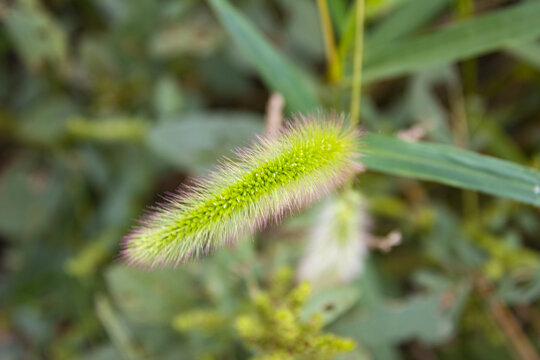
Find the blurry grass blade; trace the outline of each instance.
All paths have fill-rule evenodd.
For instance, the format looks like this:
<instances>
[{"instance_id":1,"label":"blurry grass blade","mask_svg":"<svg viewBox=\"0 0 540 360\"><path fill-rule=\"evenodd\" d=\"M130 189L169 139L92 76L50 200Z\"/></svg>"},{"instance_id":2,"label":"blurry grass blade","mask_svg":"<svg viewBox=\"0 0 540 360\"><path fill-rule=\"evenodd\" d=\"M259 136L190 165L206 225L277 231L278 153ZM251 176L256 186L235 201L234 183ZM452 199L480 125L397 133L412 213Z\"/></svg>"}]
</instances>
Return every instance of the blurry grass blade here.
<instances>
[{"instance_id":1,"label":"blurry grass blade","mask_svg":"<svg viewBox=\"0 0 540 360\"><path fill-rule=\"evenodd\" d=\"M302 316L305 321L315 314L319 314L322 316L323 322L326 325L330 324L355 305L361 295L359 287L354 285L343 285L341 286L322 290L314 294L308 301L302 311Z\"/></svg>"},{"instance_id":2,"label":"blurry grass blade","mask_svg":"<svg viewBox=\"0 0 540 360\"><path fill-rule=\"evenodd\" d=\"M103 119L87 119L77 116L69 119L67 123L67 133L74 138L108 142L123 141L142 141L148 131L148 125L143 119L127 117L122 117Z\"/></svg>"},{"instance_id":3,"label":"blurry grass blade","mask_svg":"<svg viewBox=\"0 0 540 360\"><path fill-rule=\"evenodd\" d=\"M208 0L221 22L242 52L255 66L267 85L275 91L280 92L285 98L289 110L300 111L312 110L318 106L318 102L313 82L308 76L295 66L272 46L254 26L226 0Z\"/></svg>"},{"instance_id":4,"label":"blurry grass blade","mask_svg":"<svg viewBox=\"0 0 540 360\"><path fill-rule=\"evenodd\" d=\"M540 2L533 1L499 10L495 12L458 22L436 32L389 44L375 53L367 53L364 81L368 82L395 76L403 75L433 66L473 57L511 45L532 40L540 35L540 26L537 25L540 12Z\"/></svg>"},{"instance_id":5,"label":"blurry grass blade","mask_svg":"<svg viewBox=\"0 0 540 360\"><path fill-rule=\"evenodd\" d=\"M529 43L522 43L513 45L507 48L507 51L519 59L539 69L540 69L540 42L531 42Z\"/></svg>"},{"instance_id":6,"label":"blurry grass blade","mask_svg":"<svg viewBox=\"0 0 540 360\"><path fill-rule=\"evenodd\" d=\"M335 24L337 35L341 36L345 29L346 22L347 16L347 5L345 0L333 0L328 2L330 13L334 24Z\"/></svg>"},{"instance_id":7,"label":"blurry grass blade","mask_svg":"<svg viewBox=\"0 0 540 360\"><path fill-rule=\"evenodd\" d=\"M43 66L45 62L50 62L59 72L66 65L67 59L67 35L63 29L46 11L39 1L31 0L20 0L15 2L14 6L5 11L6 15L4 19L7 32L11 39L18 53L29 68L35 69Z\"/></svg>"},{"instance_id":8,"label":"blurry grass blade","mask_svg":"<svg viewBox=\"0 0 540 360\"><path fill-rule=\"evenodd\" d=\"M404 37L421 26L432 18L449 0L410 0L406 1L398 1L394 3L387 2L385 6L389 9L393 7L398 7L392 13L373 30L371 36L366 36L365 40L366 44L367 52L372 53L374 48L379 47L384 48L388 41L393 40L398 37ZM350 52L355 30L355 22L356 2L351 6L347 16L342 20L341 39L339 46L339 54L342 60L346 62L347 56ZM381 2L377 5L372 1L367 1L365 15L368 19L378 14L374 9L381 9L386 11L384 7L379 6L385 2ZM346 68L345 63L341 67ZM333 0L330 4L334 4Z\"/></svg>"},{"instance_id":9,"label":"blurry grass blade","mask_svg":"<svg viewBox=\"0 0 540 360\"><path fill-rule=\"evenodd\" d=\"M132 336L127 328L107 298L102 294L98 294L95 299L96 313L102 324L111 338L116 347L126 360L134 360L143 358L138 354L140 353L133 342Z\"/></svg>"},{"instance_id":10,"label":"blurry grass blade","mask_svg":"<svg viewBox=\"0 0 540 360\"><path fill-rule=\"evenodd\" d=\"M367 39L369 44L375 46L384 44L397 38L406 36L430 20L448 4L449 0L416 0L414 1L409 1L404 4L398 9L391 14L379 25L375 27L373 31ZM370 51L373 49L370 46Z\"/></svg>"},{"instance_id":11,"label":"blurry grass blade","mask_svg":"<svg viewBox=\"0 0 540 360\"><path fill-rule=\"evenodd\" d=\"M190 285L188 272L176 272L172 270L165 270L149 272L117 264L108 268L104 273L108 290L120 312L124 315L129 323L138 324L152 324L167 323L178 313L179 309L187 307L197 298L193 295L196 290Z\"/></svg>"},{"instance_id":12,"label":"blurry grass blade","mask_svg":"<svg viewBox=\"0 0 540 360\"><path fill-rule=\"evenodd\" d=\"M365 155L362 162L370 169L390 174L411 177L426 180L430 180L457 187L475 190L496 196L505 197L540 207L540 171L528 168L506 161L443 145L409 142L379 135L366 135L365 140Z\"/></svg>"},{"instance_id":13,"label":"blurry grass blade","mask_svg":"<svg viewBox=\"0 0 540 360\"><path fill-rule=\"evenodd\" d=\"M462 311L469 292L469 286L466 282L446 287L442 290L425 292L424 294L413 296L395 301L383 300L376 304L368 311L363 307L359 306L352 309L330 326L330 330L339 334L346 334L368 346L374 349L384 344L395 344L412 339L418 339L429 344L439 344L451 337L455 331L457 324L457 320ZM445 295L452 296L451 306L444 309L441 305Z\"/></svg>"},{"instance_id":14,"label":"blurry grass blade","mask_svg":"<svg viewBox=\"0 0 540 360\"><path fill-rule=\"evenodd\" d=\"M366 14L366 19L370 19L384 14L390 11L404 3L415 1L418 0L366 0L365 6Z\"/></svg>"}]
</instances>

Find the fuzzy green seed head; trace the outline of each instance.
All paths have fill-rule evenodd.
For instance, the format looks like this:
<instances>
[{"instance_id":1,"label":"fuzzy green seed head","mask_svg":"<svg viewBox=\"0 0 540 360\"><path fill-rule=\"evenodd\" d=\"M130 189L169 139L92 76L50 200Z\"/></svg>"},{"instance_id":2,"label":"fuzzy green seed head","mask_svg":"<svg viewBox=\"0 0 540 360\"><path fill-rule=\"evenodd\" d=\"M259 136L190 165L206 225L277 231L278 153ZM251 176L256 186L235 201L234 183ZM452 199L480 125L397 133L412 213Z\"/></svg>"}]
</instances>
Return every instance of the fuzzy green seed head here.
<instances>
[{"instance_id":1,"label":"fuzzy green seed head","mask_svg":"<svg viewBox=\"0 0 540 360\"><path fill-rule=\"evenodd\" d=\"M142 220L140 225L125 239L123 252L128 262L152 268L161 265L174 265L245 237L270 221L277 221L284 215L321 197L358 172L358 134L339 118L321 119L313 117L295 119L276 139L259 138L250 148L240 150L235 161L227 160L205 180L198 181L194 186L183 193L172 197L166 204Z\"/></svg>"}]
</instances>

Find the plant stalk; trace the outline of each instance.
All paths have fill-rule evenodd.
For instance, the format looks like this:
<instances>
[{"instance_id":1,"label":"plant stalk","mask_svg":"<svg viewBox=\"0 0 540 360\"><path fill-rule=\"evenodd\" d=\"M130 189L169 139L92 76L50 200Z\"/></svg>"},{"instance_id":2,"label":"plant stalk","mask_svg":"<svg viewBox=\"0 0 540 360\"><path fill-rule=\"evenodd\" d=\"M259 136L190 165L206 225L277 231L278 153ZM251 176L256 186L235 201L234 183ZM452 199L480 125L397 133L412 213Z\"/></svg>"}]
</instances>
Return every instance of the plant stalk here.
<instances>
[{"instance_id":1,"label":"plant stalk","mask_svg":"<svg viewBox=\"0 0 540 360\"><path fill-rule=\"evenodd\" d=\"M341 76L341 65L337 48L329 10L328 5L326 0L317 0L322 30L328 67L328 74L330 81L334 83L340 80Z\"/></svg>"}]
</instances>

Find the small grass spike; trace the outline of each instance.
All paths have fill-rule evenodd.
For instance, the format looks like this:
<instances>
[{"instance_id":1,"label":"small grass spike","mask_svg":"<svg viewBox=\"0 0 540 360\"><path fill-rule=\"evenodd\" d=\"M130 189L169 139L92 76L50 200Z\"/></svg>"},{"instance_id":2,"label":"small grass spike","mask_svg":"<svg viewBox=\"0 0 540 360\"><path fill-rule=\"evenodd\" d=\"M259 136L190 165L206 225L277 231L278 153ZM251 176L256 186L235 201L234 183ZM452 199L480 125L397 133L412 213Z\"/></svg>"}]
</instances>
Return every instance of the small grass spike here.
<instances>
[{"instance_id":1,"label":"small grass spike","mask_svg":"<svg viewBox=\"0 0 540 360\"><path fill-rule=\"evenodd\" d=\"M321 197L352 177L360 168L358 162L359 155L358 132L346 125L343 117L335 115L311 115L306 117L298 116L288 123L277 138L259 137L250 147L239 150L235 161L225 159L220 166L205 179L198 180L191 186L170 197L165 204L158 208L141 220L139 225L127 236L123 244L123 255L129 263L151 268L162 266L175 266L184 261L195 258L224 245L228 245L262 227L269 221L278 221L285 215Z\"/></svg>"}]
</instances>

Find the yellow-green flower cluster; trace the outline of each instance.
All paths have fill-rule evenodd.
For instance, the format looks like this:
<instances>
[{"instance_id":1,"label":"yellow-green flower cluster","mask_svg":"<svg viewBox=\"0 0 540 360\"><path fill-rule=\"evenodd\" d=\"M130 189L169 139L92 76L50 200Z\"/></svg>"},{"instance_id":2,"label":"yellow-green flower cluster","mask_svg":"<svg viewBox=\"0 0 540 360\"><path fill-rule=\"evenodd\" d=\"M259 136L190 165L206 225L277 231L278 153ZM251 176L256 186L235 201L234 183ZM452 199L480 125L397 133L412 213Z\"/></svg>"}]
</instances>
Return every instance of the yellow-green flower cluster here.
<instances>
[{"instance_id":1,"label":"yellow-green flower cluster","mask_svg":"<svg viewBox=\"0 0 540 360\"><path fill-rule=\"evenodd\" d=\"M306 322L302 322L300 312L310 292L310 287L308 283L302 283L287 294L279 294L280 290L260 293L253 298L254 308L252 312L238 316L236 320L236 328L242 339L256 355L252 360L309 360L321 360L330 359L337 354L352 350L355 346L354 341L329 334L321 333L322 327L322 318L316 315Z\"/></svg>"}]
</instances>

